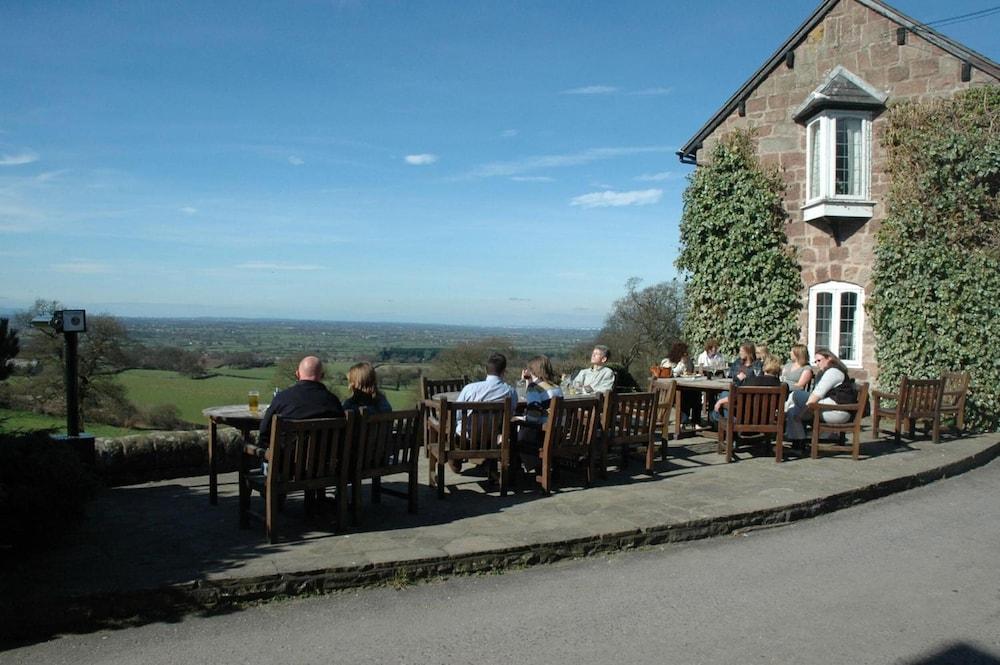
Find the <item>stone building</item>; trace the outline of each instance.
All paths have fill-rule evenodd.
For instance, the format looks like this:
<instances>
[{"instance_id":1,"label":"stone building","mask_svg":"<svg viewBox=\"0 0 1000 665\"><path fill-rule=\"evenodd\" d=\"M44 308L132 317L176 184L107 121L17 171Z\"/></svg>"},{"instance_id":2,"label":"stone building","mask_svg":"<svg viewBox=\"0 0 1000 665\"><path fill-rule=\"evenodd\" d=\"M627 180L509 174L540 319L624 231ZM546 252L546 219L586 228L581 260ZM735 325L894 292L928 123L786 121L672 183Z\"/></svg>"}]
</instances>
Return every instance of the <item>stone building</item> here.
<instances>
[{"instance_id":1,"label":"stone building","mask_svg":"<svg viewBox=\"0 0 1000 665\"><path fill-rule=\"evenodd\" d=\"M720 138L736 128L754 128L758 155L765 165L778 165L786 184L787 240L797 247L804 285L801 335L812 353L818 345L833 348L858 378L872 379L877 373L874 351L874 337L864 311L865 294L870 292L876 233L885 214L884 199L889 186L880 139L886 126L883 112L888 105L906 100L923 100L950 95L967 87L1000 84L1000 66L877 0L826 0L678 152L682 164L703 164Z\"/></svg>"}]
</instances>

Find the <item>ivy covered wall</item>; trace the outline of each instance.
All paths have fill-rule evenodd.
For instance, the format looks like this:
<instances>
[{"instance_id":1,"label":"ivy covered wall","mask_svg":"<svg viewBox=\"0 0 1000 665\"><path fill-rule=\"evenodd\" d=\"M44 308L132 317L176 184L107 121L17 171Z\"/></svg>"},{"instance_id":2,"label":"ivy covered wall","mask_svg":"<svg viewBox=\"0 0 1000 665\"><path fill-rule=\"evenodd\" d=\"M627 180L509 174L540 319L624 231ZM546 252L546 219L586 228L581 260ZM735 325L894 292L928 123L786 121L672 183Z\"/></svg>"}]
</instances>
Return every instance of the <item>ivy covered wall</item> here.
<instances>
[{"instance_id":1,"label":"ivy covered wall","mask_svg":"<svg viewBox=\"0 0 1000 665\"><path fill-rule=\"evenodd\" d=\"M891 184L887 199L887 215L878 234L872 292L866 304L875 334L880 388L895 389L901 376L934 377L942 371L964 369L973 374L967 420L975 429L996 430L1000 424L1000 195L1000 86L987 86L964 91L947 100L900 104L890 109L883 145L887 152Z\"/></svg>"},{"instance_id":2,"label":"ivy covered wall","mask_svg":"<svg viewBox=\"0 0 1000 665\"><path fill-rule=\"evenodd\" d=\"M716 337L727 355L734 356L741 341L748 340L769 345L771 351L783 358L800 336L798 315L801 308L802 283L794 249L788 245L784 230L785 214L782 203L783 181L777 170L763 168L756 156L751 134L745 130L734 130L712 148L709 163L695 170L683 195L684 208L680 229L682 247L676 265L686 276L684 336L694 350L700 350L706 339Z\"/></svg>"}]
</instances>

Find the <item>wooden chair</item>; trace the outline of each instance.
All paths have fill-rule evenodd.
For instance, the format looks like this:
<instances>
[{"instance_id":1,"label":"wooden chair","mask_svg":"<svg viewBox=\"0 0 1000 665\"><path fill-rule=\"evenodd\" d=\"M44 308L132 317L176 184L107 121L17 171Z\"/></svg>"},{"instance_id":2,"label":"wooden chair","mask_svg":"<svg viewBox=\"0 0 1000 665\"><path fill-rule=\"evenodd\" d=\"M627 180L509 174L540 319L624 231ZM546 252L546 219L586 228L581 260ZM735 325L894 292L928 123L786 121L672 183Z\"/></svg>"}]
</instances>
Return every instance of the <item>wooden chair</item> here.
<instances>
[{"instance_id":1,"label":"wooden chair","mask_svg":"<svg viewBox=\"0 0 1000 665\"><path fill-rule=\"evenodd\" d=\"M338 528L344 525L346 513L346 491L350 476L350 467L353 439L354 414L349 413L346 417L300 420L284 419L274 416L271 424L270 439L266 452L259 446L246 445L240 457L239 484L240 526L248 529L250 517L264 520L268 540L273 544L277 539L275 520L280 503L289 492L302 491L306 493L306 508L309 513L315 500L326 488L335 487L337 508L336 523ZM254 489L264 495L265 511L263 516L250 511L251 496ZM248 467L251 460L267 459L267 474Z\"/></svg>"},{"instance_id":2,"label":"wooden chair","mask_svg":"<svg viewBox=\"0 0 1000 665\"><path fill-rule=\"evenodd\" d=\"M944 390L942 398L941 413L942 418L953 418L955 431L962 432L965 428L965 419L964 421L966 398L971 378L970 372L945 372L941 374L944 381Z\"/></svg>"},{"instance_id":3,"label":"wooden chair","mask_svg":"<svg viewBox=\"0 0 1000 665\"><path fill-rule=\"evenodd\" d=\"M647 474L654 475L653 465L655 446L655 432L658 394L654 392L635 392L637 393L619 394L611 393L604 398L601 421L602 426L600 452L600 472L605 476L608 463L608 453L610 449L618 449L620 457L619 469L626 468L629 453L635 448L643 449L645 460L645 470Z\"/></svg>"},{"instance_id":4,"label":"wooden chair","mask_svg":"<svg viewBox=\"0 0 1000 665\"><path fill-rule=\"evenodd\" d=\"M914 425L917 420L931 421L932 425L932 439L934 443L939 443L940 431L941 409L944 386L944 379L928 379L924 380L914 379L904 376L901 380L899 393L892 393L876 390L872 391L873 407L872 405L873 434L878 435L883 431L894 433L896 445L900 444L900 437L904 427L909 433L909 438L915 438ZM880 426L882 419L891 419L893 428L883 430ZM894 403L886 406L886 401Z\"/></svg>"},{"instance_id":5,"label":"wooden chair","mask_svg":"<svg viewBox=\"0 0 1000 665\"><path fill-rule=\"evenodd\" d=\"M657 393L655 430L659 431L662 444L661 453L664 460L666 459L667 449L666 443L669 438L669 431L671 419L671 412L673 408L675 399L676 383L671 379L655 379L650 380L649 391Z\"/></svg>"},{"instance_id":6,"label":"wooden chair","mask_svg":"<svg viewBox=\"0 0 1000 665\"><path fill-rule=\"evenodd\" d=\"M860 452L862 423L869 396L869 385L866 381L857 384L858 390L858 398L856 403L842 404L815 404L813 408L813 415L811 449L811 458L817 458L819 452L851 452L854 460L858 460ZM822 421L822 414L828 411L845 411L853 415L848 422L840 424ZM851 433L851 443L822 442L819 437L825 433L834 433L841 437Z\"/></svg>"},{"instance_id":7,"label":"wooden chair","mask_svg":"<svg viewBox=\"0 0 1000 665\"><path fill-rule=\"evenodd\" d=\"M437 487L438 499L444 499L444 465L452 461L481 460L499 465L500 496L505 496L508 491L511 453L511 428L512 408L510 400L491 402L449 402L443 398L424 401L428 413L436 413L440 419L440 433L437 439L426 444L429 468L429 484Z\"/></svg>"},{"instance_id":8,"label":"wooden chair","mask_svg":"<svg viewBox=\"0 0 1000 665\"><path fill-rule=\"evenodd\" d=\"M461 391L469 382L467 375L459 377L439 379L429 379L423 376L420 377L420 398L423 403L442 393ZM438 415L425 411L423 425L423 440L425 444L437 440L440 430Z\"/></svg>"},{"instance_id":9,"label":"wooden chair","mask_svg":"<svg viewBox=\"0 0 1000 665\"><path fill-rule=\"evenodd\" d=\"M552 487L553 471L557 466L561 469L583 470L586 484L591 484L593 477L593 469L596 455L595 442L598 420L600 416L600 396L595 396L588 398L575 398L569 401L561 397L553 397L550 403L548 418L544 427L543 443L540 452L540 473L535 477L545 494L550 494Z\"/></svg>"},{"instance_id":10,"label":"wooden chair","mask_svg":"<svg viewBox=\"0 0 1000 665\"><path fill-rule=\"evenodd\" d=\"M784 407L788 392L788 385L783 383L779 386L736 386L730 391L727 413L719 422L717 452L722 455L724 446L727 464L733 458L734 438L752 433L763 435L769 440L774 435L775 462L782 462L785 412Z\"/></svg>"},{"instance_id":11,"label":"wooden chair","mask_svg":"<svg viewBox=\"0 0 1000 665\"><path fill-rule=\"evenodd\" d=\"M377 414L364 412L357 420L356 437L358 442L354 459L352 489L353 515L356 523L360 521L361 489L363 479L371 478L371 501L380 504L382 492L395 496L408 499L408 509L410 513L417 513L418 471L418 453L420 442L421 413L418 409ZM405 492L381 487L381 477L397 473L408 473L408 488Z\"/></svg>"}]
</instances>

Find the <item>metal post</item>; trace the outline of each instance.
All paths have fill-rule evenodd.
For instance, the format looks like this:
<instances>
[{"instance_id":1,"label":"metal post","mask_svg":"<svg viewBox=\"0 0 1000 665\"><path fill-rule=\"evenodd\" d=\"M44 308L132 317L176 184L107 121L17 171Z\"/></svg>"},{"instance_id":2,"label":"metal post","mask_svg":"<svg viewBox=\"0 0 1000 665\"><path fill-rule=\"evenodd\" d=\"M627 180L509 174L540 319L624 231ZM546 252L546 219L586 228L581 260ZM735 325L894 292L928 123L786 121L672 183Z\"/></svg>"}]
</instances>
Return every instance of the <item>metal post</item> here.
<instances>
[{"instance_id":1,"label":"metal post","mask_svg":"<svg viewBox=\"0 0 1000 665\"><path fill-rule=\"evenodd\" d=\"M69 437L79 437L80 431L79 389L78 380L78 332L65 332L65 383L67 418L67 433Z\"/></svg>"}]
</instances>

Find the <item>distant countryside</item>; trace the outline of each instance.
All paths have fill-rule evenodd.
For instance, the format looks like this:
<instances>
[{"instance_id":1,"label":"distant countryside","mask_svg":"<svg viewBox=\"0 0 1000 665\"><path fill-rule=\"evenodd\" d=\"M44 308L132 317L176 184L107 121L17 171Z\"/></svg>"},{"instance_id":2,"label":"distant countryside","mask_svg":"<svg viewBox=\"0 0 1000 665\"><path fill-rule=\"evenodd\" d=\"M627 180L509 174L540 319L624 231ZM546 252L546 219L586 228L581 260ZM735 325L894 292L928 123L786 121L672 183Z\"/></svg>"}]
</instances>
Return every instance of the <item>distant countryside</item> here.
<instances>
[{"instance_id":1,"label":"distant countryside","mask_svg":"<svg viewBox=\"0 0 1000 665\"><path fill-rule=\"evenodd\" d=\"M328 385L343 398L348 394L345 375L349 366L364 359L376 365L382 390L396 408L406 408L417 402L420 376L448 373L449 358L455 372L463 362L472 363L490 347L529 357L539 352L579 366L585 358L571 359L577 347L592 343L597 331L558 329L490 329L473 327L411 324L257 320L115 318L89 316L88 332L81 341L81 379L85 379L84 428L97 436L117 436L152 429L182 429L206 426L202 410L208 406L243 403L249 390L259 390L264 404L276 388L283 388L294 382L294 365L303 355L316 354L325 361ZM27 314L9 314L19 329L22 351L17 357L17 371L0 386L0 430L63 429L65 425L59 354L61 339L48 337L26 325Z\"/></svg>"}]
</instances>

